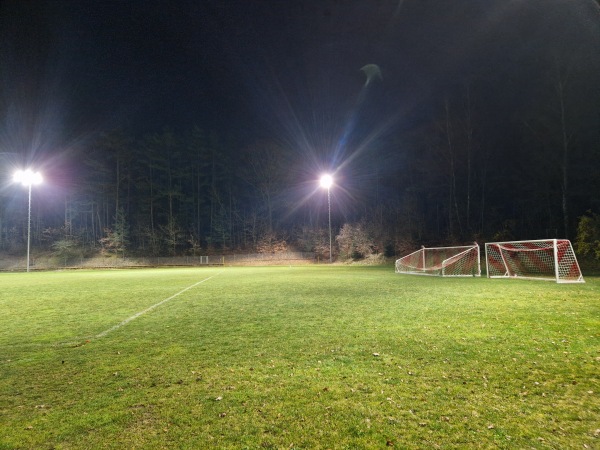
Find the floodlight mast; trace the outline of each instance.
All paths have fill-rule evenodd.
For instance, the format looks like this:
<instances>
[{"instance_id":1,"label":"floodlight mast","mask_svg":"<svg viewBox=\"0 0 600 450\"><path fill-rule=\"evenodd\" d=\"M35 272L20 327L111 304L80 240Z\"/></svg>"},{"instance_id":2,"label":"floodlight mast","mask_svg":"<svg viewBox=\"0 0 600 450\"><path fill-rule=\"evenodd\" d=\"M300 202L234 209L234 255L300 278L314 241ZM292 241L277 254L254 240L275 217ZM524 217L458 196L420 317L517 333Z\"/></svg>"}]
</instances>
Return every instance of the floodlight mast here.
<instances>
[{"instance_id":1,"label":"floodlight mast","mask_svg":"<svg viewBox=\"0 0 600 450\"><path fill-rule=\"evenodd\" d=\"M40 184L43 180L42 176L39 172L35 172L30 169L25 170L18 170L14 175L13 180L18 183L19 183L28 188L28 211L27 234L27 272L30 272L30 254L31 220L31 199L32 185L36 184Z\"/></svg>"},{"instance_id":2,"label":"floodlight mast","mask_svg":"<svg viewBox=\"0 0 600 450\"><path fill-rule=\"evenodd\" d=\"M332 239L331 216L331 208L330 189L333 184L333 178L330 174L325 174L321 176L320 183L321 187L327 189L328 205L329 241L329 255L330 265L332 262Z\"/></svg>"}]
</instances>

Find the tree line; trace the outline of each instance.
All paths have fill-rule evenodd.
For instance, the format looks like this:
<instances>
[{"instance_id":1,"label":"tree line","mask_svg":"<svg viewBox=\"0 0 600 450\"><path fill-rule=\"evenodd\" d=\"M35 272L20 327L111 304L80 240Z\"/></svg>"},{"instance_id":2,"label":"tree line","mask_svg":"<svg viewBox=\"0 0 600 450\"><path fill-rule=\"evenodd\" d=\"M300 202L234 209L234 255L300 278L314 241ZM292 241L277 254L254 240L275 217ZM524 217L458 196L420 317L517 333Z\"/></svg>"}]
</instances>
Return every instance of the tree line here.
<instances>
[{"instance_id":1,"label":"tree line","mask_svg":"<svg viewBox=\"0 0 600 450\"><path fill-rule=\"evenodd\" d=\"M547 63L547 74L524 95L522 86L505 81L507 99L487 94L494 81L494 74L463 80L435 96L418 120L378 135L378 139L352 137L346 145L362 148L339 171L338 185L332 189L332 222L337 254L348 258L372 253L401 254L416 246L498 240L575 237L581 217L595 217L600 208L600 117L596 107L600 100L598 85L589 82L594 71L578 63L562 64L556 60ZM158 255L204 254L239 251L272 252L290 249L328 254L327 197L316 189L319 174L310 159L330 159L327 154L312 153L276 136L264 136L245 141L196 126L184 132L167 129L138 137L125 130L113 130L45 160L51 160L45 185L33 189L31 235L33 248L65 253L76 251ZM0 250L20 252L27 239L27 191L6 185L0 192Z\"/></svg>"}]
</instances>

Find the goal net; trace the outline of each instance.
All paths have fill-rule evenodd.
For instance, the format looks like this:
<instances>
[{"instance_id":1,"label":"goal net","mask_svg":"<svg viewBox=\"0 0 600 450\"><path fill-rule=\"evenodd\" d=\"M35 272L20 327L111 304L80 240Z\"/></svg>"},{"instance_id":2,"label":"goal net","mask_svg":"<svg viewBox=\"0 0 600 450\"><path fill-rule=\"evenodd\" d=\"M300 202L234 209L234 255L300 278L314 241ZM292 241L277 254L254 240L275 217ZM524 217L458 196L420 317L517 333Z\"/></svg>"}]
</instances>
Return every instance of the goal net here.
<instances>
[{"instance_id":1,"label":"goal net","mask_svg":"<svg viewBox=\"0 0 600 450\"><path fill-rule=\"evenodd\" d=\"M396 261L395 268L395 273L438 276L481 276L479 244L475 244L467 246L421 248L421 249L403 257Z\"/></svg>"},{"instance_id":2,"label":"goal net","mask_svg":"<svg viewBox=\"0 0 600 450\"><path fill-rule=\"evenodd\" d=\"M503 242L485 243L487 278L505 278L509 277L555 281L559 283L580 283L584 282L578 263L570 241L557 239Z\"/></svg>"}]
</instances>

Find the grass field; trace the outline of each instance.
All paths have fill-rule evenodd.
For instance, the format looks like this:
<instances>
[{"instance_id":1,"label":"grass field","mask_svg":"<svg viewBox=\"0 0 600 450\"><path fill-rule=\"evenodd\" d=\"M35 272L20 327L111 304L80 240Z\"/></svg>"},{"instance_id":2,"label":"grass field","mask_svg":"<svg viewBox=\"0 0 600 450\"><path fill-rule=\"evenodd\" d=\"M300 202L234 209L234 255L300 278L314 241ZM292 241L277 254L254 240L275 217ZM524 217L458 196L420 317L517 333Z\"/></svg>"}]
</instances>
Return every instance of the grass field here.
<instances>
[{"instance_id":1,"label":"grass field","mask_svg":"<svg viewBox=\"0 0 600 450\"><path fill-rule=\"evenodd\" d=\"M0 274L0 449L249 448L540 448L565 449L600 448L600 278L586 278L586 284L566 285L535 281L433 278L393 274L393 267L308 267L161 269Z\"/></svg>"}]
</instances>

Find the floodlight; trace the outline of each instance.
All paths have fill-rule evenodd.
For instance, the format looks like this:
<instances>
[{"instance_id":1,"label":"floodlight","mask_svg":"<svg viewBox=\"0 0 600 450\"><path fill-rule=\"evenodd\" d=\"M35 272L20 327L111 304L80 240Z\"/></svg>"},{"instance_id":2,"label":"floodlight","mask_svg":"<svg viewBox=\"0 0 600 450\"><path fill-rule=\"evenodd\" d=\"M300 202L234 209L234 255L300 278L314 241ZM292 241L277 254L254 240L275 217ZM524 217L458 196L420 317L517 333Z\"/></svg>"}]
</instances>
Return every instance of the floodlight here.
<instances>
[{"instance_id":1,"label":"floodlight","mask_svg":"<svg viewBox=\"0 0 600 450\"><path fill-rule=\"evenodd\" d=\"M30 169L23 170L19 170L14 174L13 178L14 182L19 183L28 188L28 221L27 225L28 229L27 236L27 272L31 271L30 270L30 248L31 226L31 195L32 185L40 184L43 180L42 176L39 172L35 172Z\"/></svg>"},{"instance_id":2,"label":"floodlight","mask_svg":"<svg viewBox=\"0 0 600 450\"><path fill-rule=\"evenodd\" d=\"M20 170L16 171L13 177L14 181L21 184L26 187L30 187L31 185L35 185L40 184L43 180L42 176L39 172L35 172L30 169L25 170Z\"/></svg>"},{"instance_id":3,"label":"floodlight","mask_svg":"<svg viewBox=\"0 0 600 450\"><path fill-rule=\"evenodd\" d=\"M333 177L329 174L323 174L320 179L320 186L327 189L328 201L328 207L329 229L329 255L330 263L332 263L332 240L331 217L331 204L330 189L333 184Z\"/></svg>"},{"instance_id":4,"label":"floodlight","mask_svg":"<svg viewBox=\"0 0 600 450\"><path fill-rule=\"evenodd\" d=\"M320 183L321 187L328 189L332 186L333 182L333 178L332 176L328 174L323 174L320 179Z\"/></svg>"}]
</instances>

